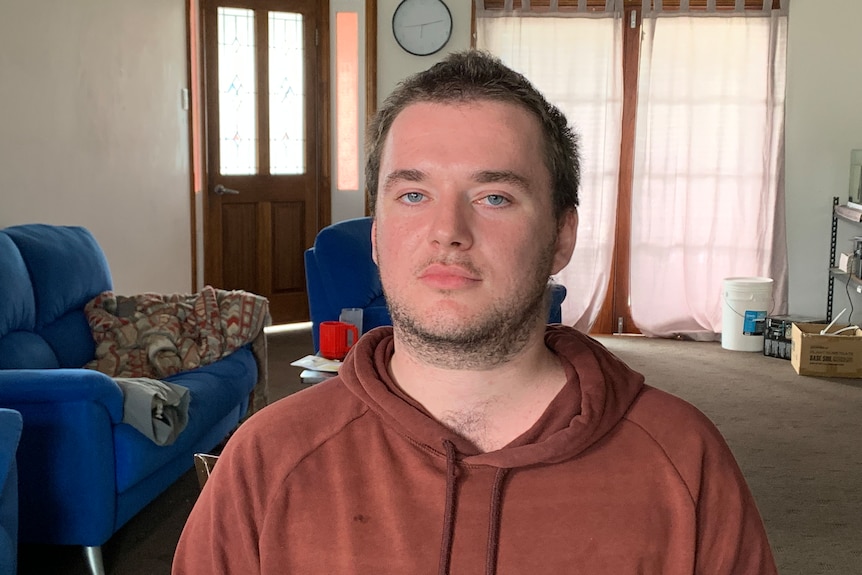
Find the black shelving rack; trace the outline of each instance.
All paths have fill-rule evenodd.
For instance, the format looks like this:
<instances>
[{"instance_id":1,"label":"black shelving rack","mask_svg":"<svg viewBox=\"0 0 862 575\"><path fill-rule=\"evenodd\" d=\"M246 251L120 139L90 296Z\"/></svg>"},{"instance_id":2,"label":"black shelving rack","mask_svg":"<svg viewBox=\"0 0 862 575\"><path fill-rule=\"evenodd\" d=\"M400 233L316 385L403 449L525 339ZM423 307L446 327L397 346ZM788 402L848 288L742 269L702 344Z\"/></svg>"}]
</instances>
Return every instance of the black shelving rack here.
<instances>
[{"instance_id":1,"label":"black shelving rack","mask_svg":"<svg viewBox=\"0 0 862 575\"><path fill-rule=\"evenodd\" d=\"M836 258L838 253L837 246L838 226L840 222L847 222L858 227L862 227L862 222L846 217L837 211L836 208L840 202L840 197L833 197L830 243L830 257L828 275L827 306L826 313L826 321L829 322L833 319L833 302L835 279L840 277L847 285L852 284L856 289L858 293L862 293L862 277L860 277L858 271L852 274L841 270L838 266ZM862 265L858 261L856 265Z\"/></svg>"},{"instance_id":2,"label":"black shelving rack","mask_svg":"<svg viewBox=\"0 0 862 575\"><path fill-rule=\"evenodd\" d=\"M833 199L832 205L830 252L827 297L826 321L831 323L833 312L833 296L835 275L834 268L836 260L837 248L838 217L835 208L839 203L839 197L835 196Z\"/></svg>"}]
</instances>

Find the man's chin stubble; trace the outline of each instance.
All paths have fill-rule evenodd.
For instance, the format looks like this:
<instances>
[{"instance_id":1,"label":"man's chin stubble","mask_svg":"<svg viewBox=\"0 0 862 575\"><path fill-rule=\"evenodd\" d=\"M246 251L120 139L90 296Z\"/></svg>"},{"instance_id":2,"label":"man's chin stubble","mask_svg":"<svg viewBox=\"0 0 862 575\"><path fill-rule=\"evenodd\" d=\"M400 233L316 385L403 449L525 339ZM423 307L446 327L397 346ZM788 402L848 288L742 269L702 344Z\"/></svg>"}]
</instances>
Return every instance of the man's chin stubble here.
<instances>
[{"instance_id":1,"label":"man's chin stubble","mask_svg":"<svg viewBox=\"0 0 862 575\"><path fill-rule=\"evenodd\" d=\"M439 326L435 329L421 325L397 307L390 309L395 333L399 341L410 349L410 353L423 363L444 369L463 369L480 370L489 369L506 363L524 349L534 332L540 315L544 314L545 296L543 291L527 305L520 308L522 312L514 316L496 309L482 324L461 326Z\"/></svg>"}]
</instances>

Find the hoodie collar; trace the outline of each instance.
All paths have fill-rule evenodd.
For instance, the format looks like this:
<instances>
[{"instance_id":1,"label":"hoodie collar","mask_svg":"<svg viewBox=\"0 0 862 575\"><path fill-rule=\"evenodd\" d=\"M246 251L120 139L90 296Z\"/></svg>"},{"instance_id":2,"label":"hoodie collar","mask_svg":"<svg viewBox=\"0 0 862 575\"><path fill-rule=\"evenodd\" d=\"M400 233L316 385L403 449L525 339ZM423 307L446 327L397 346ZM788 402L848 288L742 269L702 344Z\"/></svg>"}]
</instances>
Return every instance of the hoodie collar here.
<instances>
[{"instance_id":1,"label":"hoodie collar","mask_svg":"<svg viewBox=\"0 0 862 575\"><path fill-rule=\"evenodd\" d=\"M391 327L378 328L363 336L345 360L339 374L346 386L388 425L441 457L446 457L442 442L447 441L453 445L463 463L508 468L554 463L575 457L605 436L623 417L643 387L643 376L632 370L595 340L569 327L555 325L546 327L545 341L547 346L558 355L567 374L567 382L536 423L523 434L501 449L484 453L430 416L421 406L399 388L389 375L388 365L394 352L394 341Z\"/></svg>"}]
</instances>

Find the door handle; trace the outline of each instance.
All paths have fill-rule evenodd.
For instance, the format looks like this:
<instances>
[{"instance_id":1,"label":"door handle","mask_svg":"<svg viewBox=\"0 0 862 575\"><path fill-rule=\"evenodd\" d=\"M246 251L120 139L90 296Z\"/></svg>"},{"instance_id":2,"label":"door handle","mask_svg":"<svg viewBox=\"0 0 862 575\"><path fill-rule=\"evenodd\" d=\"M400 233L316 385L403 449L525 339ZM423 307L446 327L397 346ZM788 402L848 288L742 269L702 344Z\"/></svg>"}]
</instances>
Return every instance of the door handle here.
<instances>
[{"instance_id":1,"label":"door handle","mask_svg":"<svg viewBox=\"0 0 862 575\"><path fill-rule=\"evenodd\" d=\"M218 195L236 195L240 193L238 190L228 188L221 184L217 184L214 189L214 193Z\"/></svg>"}]
</instances>

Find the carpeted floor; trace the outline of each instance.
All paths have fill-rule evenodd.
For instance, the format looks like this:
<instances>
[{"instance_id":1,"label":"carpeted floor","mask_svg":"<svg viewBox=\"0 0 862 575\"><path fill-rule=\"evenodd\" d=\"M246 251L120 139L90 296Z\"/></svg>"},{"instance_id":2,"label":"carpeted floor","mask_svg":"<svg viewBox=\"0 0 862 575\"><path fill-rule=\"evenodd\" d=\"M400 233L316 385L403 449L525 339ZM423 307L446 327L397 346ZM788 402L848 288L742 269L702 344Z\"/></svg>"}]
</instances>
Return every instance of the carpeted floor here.
<instances>
[{"instance_id":1,"label":"carpeted floor","mask_svg":"<svg viewBox=\"0 0 862 575\"><path fill-rule=\"evenodd\" d=\"M730 445L758 503L782 575L862 575L862 380L814 378L796 375L789 361L754 353L723 350L720 344L620 336L598 338L612 351L646 376L646 382L682 397L698 407L717 424Z\"/></svg>"},{"instance_id":2,"label":"carpeted floor","mask_svg":"<svg viewBox=\"0 0 862 575\"><path fill-rule=\"evenodd\" d=\"M703 410L721 429L742 467L763 516L781 573L785 575L859 575L862 571L862 380L809 378L796 375L788 361L750 353L723 350L719 344L609 335L598 339L647 378L647 382L684 398ZM135 517L103 547L106 569L110 575L168 575L173 549L198 492L197 480L192 470ZM269 338L271 396L277 399L301 389L299 370L288 363L312 351L309 330L273 334ZM87 574L80 548L20 546L20 574Z\"/></svg>"}]
</instances>

